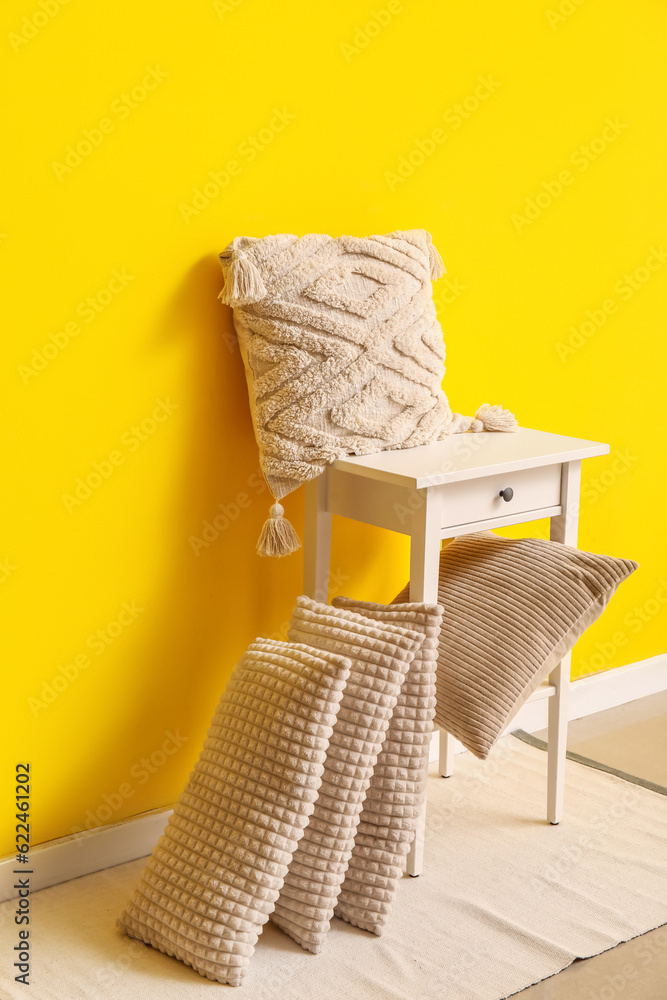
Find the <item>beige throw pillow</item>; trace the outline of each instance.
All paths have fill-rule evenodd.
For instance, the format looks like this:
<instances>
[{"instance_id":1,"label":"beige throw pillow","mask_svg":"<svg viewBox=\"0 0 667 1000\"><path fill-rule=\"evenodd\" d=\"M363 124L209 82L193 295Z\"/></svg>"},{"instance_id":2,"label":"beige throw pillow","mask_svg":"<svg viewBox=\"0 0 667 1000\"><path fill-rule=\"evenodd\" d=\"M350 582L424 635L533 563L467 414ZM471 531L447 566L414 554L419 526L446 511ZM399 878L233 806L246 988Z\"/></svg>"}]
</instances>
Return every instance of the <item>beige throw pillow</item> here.
<instances>
[{"instance_id":1,"label":"beige throw pillow","mask_svg":"<svg viewBox=\"0 0 667 1000\"><path fill-rule=\"evenodd\" d=\"M459 537L441 551L438 601L444 609L438 656L436 724L458 738L475 756L484 759L513 716L605 607L619 585L638 567L634 561L586 552L555 542L537 539L505 539L488 531ZM406 600L410 587L406 587L396 600Z\"/></svg>"},{"instance_id":2,"label":"beige throw pillow","mask_svg":"<svg viewBox=\"0 0 667 1000\"><path fill-rule=\"evenodd\" d=\"M335 915L360 928L381 934L387 921L394 897L398 880L402 877L404 859L413 841L425 794L425 766L428 758L435 710L435 676L442 608L437 605L410 603L387 605L362 602L340 597L334 599L333 604L377 621L410 629L424 635L424 643L410 665L399 695L362 809L354 846L335 909Z\"/></svg>"},{"instance_id":3,"label":"beige throw pillow","mask_svg":"<svg viewBox=\"0 0 667 1000\"><path fill-rule=\"evenodd\" d=\"M301 597L298 601L288 632L290 639L341 655L351 662L350 673L329 745L321 787L310 822L292 860L271 919L306 950L318 953L330 924L340 887L352 852L359 815L396 702L408 669L424 640L422 633L393 624L387 624Z\"/></svg>"},{"instance_id":4,"label":"beige throw pillow","mask_svg":"<svg viewBox=\"0 0 667 1000\"><path fill-rule=\"evenodd\" d=\"M468 429L516 431L515 417L498 406L481 406L475 419L452 413L443 390L445 348L432 297L431 281L444 273L443 265L427 231L417 229L367 237L281 234L261 238L237 237L219 256L226 283L219 298L234 309L234 322L245 367L253 423L262 471L277 501L319 474L336 458L427 444ZM299 544L279 504L274 505L257 550L264 555L285 555Z\"/></svg>"},{"instance_id":5,"label":"beige throw pillow","mask_svg":"<svg viewBox=\"0 0 667 1000\"><path fill-rule=\"evenodd\" d=\"M119 924L128 935L182 961L209 979L232 985L241 984L258 937L279 893L295 849L312 812L322 776L327 748L351 663L338 654L293 643L259 639L252 643L235 669L218 706L200 756Z\"/></svg>"}]
</instances>

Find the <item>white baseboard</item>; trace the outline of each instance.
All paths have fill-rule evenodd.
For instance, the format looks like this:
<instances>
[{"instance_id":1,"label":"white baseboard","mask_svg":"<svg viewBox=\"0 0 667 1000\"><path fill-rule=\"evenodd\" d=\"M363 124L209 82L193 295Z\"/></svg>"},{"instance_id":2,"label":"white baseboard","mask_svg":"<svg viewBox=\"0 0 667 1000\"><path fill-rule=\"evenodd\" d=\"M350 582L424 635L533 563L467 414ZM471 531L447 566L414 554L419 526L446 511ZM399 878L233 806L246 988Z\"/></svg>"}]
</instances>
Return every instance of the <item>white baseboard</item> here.
<instances>
[{"instance_id":1,"label":"white baseboard","mask_svg":"<svg viewBox=\"0 0 667 1000\"><path fill-rule=\"evenodd\" d=\"M115 824L111 824L54 840L30 849L28 865L24 866L17 863L14 855L0 860L0 901L14 898L17 894L14 884L20 878L30 878L30 892L41 889L126 862L149 854L165 828L171 809L156 809ZM28 877L23 869L33 872Z\"/></svg>"},{"instance_id":2,"label":"white baseboard","mask_svg":"<svg viewBox=\"0 0 667 1000\"><path fill-rule=\"evenodd\" d=\"M171 809L158 809L131 818L125 821L55 840L31 849L29 867L34 873L29 877L32 892L47 887L148 855L163 831ZM667 654L662 654L627 666L576 680L571 685L568 716L573 720L657 693L667 689ZM538 691L510 723L509 730L520 728L533 732L546 728L548 698ZM0 860L0 902L17 896L13 883L25 873L13 874L19 868L13 855ZM437 760L438 744L437 732L431 745L430 757ZM465 749L459 743L456 751Z\"/></svg>"}]
</instances>

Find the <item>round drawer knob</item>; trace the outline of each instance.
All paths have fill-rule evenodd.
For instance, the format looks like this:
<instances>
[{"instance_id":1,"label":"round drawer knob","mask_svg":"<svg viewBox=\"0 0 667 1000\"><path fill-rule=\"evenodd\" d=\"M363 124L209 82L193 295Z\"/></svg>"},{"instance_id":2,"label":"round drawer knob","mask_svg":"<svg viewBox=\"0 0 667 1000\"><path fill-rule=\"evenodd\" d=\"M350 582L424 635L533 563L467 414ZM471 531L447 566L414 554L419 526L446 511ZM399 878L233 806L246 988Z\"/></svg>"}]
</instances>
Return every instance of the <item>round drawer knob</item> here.
<instances>
[{"instance_id":1,"label":"round drawer knob","mask_svg":"<svg viewBox=\"0 0 667 1000\"><path fill-rule=\"evenodd\" d=\"M514 495L512 487L508 487L500 491L499 496L506 502L510 502Z\"/></svg>"}]
</instances>

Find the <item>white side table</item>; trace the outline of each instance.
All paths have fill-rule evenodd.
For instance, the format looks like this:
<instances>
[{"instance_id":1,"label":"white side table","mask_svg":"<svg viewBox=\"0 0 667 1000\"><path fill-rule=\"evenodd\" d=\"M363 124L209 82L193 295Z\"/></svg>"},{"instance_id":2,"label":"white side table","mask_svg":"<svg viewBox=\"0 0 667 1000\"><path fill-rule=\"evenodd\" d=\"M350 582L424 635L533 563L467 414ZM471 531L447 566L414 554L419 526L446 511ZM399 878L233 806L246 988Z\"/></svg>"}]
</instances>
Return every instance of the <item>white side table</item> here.
<instances>
[{"instance_id":1,"label":"white side table","mask_svg":"<svg viewBox=\"0 0 667 1000\"><path fill-rule=\"evenodd\" d=\"M304 593L321 601L327 602L332 518L335 514L410 535L410 601L437 603L440 544L444 538L550 517L550 539L576 547L577 540L581 459L608 454L609 445L523 428L516 433L482 433L456 435L436 444L337 460L317 479L306 484L306 514L304 556ZM549 696L548 741L547 819L556 825L562 818L570 659L569 655L550 673L548 685L534 693L538 697ZM407 872L414 876L422 872L425 811L407 861ZM444 777L451 774L454 741L447 733L440 732L440 770Z\"/></svg>"}]
</instances>

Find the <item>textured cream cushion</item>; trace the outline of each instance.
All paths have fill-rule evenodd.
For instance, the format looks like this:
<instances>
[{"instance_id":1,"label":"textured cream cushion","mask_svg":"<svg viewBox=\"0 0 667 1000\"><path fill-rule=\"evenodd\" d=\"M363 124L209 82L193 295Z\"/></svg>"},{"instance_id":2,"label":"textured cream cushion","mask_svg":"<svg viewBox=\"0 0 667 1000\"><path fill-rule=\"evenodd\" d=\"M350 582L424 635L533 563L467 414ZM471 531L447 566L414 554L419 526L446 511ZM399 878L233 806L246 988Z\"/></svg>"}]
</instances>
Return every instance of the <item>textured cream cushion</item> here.
<instances>
[{"instance_id":1,"label":"textured cream cushion","mask_svg":"<svg viewBox=\"0 0 667 1000\"><path fill-rule=\"evenodd\" d=\"M226 283L220 298L234 308L234 322L244 363L261 466L272 493L278 500L306 481L316 478L335 458L427 444L464 429L516 430L516 421L498 408L481 408L477 422L452 413L442 388L445 348L433 301L431 280L442 273L442 264L426 230L416 229L368 237L278 234L262 238L238 237L219 255Z\"/></svg>"},{"instance_id":2,"label":"textured cream cushion","mask_svg":"<svg viewBox=\"0 0 667 1000\"><path fill-rule=\"evenodd\" d=\"M444 607L437 671L436 724L456 736L475 756L484 759L511 718L606 606L619 584L638 567L634 561L589 553L555 542L536 539L505 539L488 531L459 537L441 551L438 602ZM408 586L396 600L407 599Z\"/></svg>"},{"instance_id":3,"label":"textured cream cushion","mask_svg":"<svg viewBox=\"0 0 667 1000\"><path fill-rule=\"evenodd\" d=\"M259 935L276 900L295 849L312 812L320 783L329 740L351 663L342 656L296 644L259 639L252 643L235 669L218 706L200 756L164 832L150 858L119 925L128 934L189 965L208 978L232 985L240 985Z\"/></svg>"},{"instance_id":4,"label":"textured cream cushion","mask_svg":"<svg viewBox=\"0 0 667 1000\"><path fill-rule=\"evenodd\" d=\"M429 753L435 707L435 676L442 608L437 605L415 603L386 605L360 602L341 597L333 600L334 606L356 612L374 620L407 628L424 636L423 644L410 665L399 695L362 809L352 854L336 905L335 914L358 927L380 934L386 924L398 881L402 875L404 860L413 840L425 794L425 767Z\"/></svg>"},{"instance_id":5,"label":"textured cream cushion","mask_svg":"<svg viewBox=\"0 0 667 1000\"><path fill-rule=\"evenodd\" d=\"M393 710L408 668L423 642L423 635L396 625L376 621L301 597L298 601L288 632L290 639L342 655L351 661L350 673L329 745L321 787L311 819L295 853L271 919L305 949L318 954L330 924L339 890L352 850L360 811Z\"/></svg>"}]
</instances>

